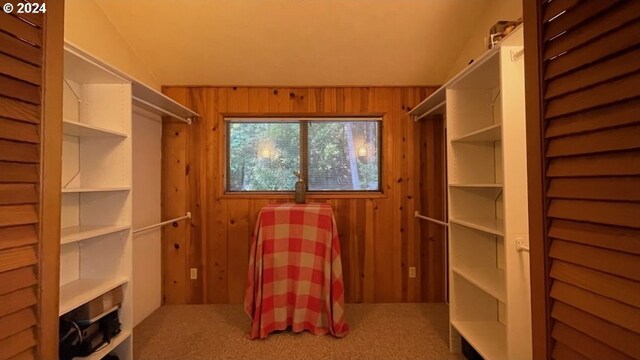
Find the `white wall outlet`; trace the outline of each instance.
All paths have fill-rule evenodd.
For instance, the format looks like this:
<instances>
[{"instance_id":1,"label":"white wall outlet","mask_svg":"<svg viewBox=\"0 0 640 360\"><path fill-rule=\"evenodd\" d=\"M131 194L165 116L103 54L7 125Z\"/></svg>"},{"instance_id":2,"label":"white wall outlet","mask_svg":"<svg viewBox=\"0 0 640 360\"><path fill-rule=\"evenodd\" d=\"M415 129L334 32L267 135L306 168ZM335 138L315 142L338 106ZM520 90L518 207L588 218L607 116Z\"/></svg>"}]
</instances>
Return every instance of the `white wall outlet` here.
<instances>
[{"instance_id":1,"label":"white wall outlet","mask_svg":"<svg viewBox=\"0 0 640 360\"><path fill-rule=\"evenodd\" d=\"M197 268L191 268L190 271L190 279L192 280L196 280L198 277L198 272Z\"/></svg>"},{"instance_id":2,"label":"white wall outlet","mask_svg":"<svg viewBox=\"0 0 640 360\"><path fill-rule=\"evenodd\" d=\"M416 278L416 267L409 267L409 278Z\"/></svg>"}]
</instances>

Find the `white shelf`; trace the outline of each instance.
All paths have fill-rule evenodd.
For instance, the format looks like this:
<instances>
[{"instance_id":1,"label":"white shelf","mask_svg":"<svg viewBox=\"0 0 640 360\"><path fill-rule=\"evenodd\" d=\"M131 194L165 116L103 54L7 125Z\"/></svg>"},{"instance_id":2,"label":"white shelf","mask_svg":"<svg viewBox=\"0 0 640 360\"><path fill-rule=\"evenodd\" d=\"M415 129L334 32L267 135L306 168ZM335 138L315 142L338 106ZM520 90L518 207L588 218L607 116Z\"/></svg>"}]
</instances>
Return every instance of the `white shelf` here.
<instances>
[{"instance_id":1,"label":"white shelf","mask_svg":"<svg viewBox=\"0 0 640 360\"><path fill-rule=\"evenodd\" d=\"M102 192L117 192L130 191L132 187L111 187L109 188L66 188L62 189L62 193L81 193Z\"/></svg>"},{"instance_id":2,"label":"white shelf","mask_svg":"<svg viewBox=\"0 0 640 360\"><path fill-rule=\"evenodd\" d=\"M452 321L451 324L474 348L485 360L501 360L508 359L506 339L506 330L504 325L497 321Z\"/></svg>"},{"instance_id":3,"label":"white shelf","mask_svg":"<svg viewBox=\"0 0 640 360\"><path fill-rule=\"evenodd\" d=\"M106 137L125 138L129 136L126 133L110 130L95 126L70 120L65 119L63 122L63 134L68 135L83 137Z\"/></svg>"},{"instance_id":4,"label":"white shelf","mask_svg":"<svg viewBox=\"0 0 640 360\"><path fill-rule=\"evenodd\" d=\"M437 114L444 115L446 109L445 108L446 89L444 86L439 88L427 98L421 102L410 111L409 114L419 117L428 112L432 114Z\"/></svg>"},{"instance_id":5,"label":"white shelf","mask_svg":"<svg viewBox=\"0 0 640 360\"><path fill-rule=\"evenodd\" d=\"M451 140L452 144L457 142L461 143L480 142L490 142L497 141L501 139L502 124L496 124L478 130Z\"/></svg>"},{"instance_id":6,"label":"white shelf","mask_svg":"<svg viewBox=\"0 0 640 360\"><path fill-rule=\"evenodd\" d=\"M117 336L113 338L109 344L103 348L95 352L88 356L84 357L74 357L73 360L99 360L107 355L122 343L128 338L130 337L132 333L130 329L123 329Z\"/></svg>"},{"instance_id":7,"label":"white shelf","mask_svg":"<svg viewBox=\"0 0 640 360\"><path fill-rule=\"evenodd\" d=\"M94 299L99 296L104 294L113 289L128 282L128 278L124 277L120 277L113 279L79 279L62 286L60 289L60 294L59 315L62 315Z\"/></svg>"},{"instance_id":8,"label":"white shelf","mask_svg":"<svg viewBox=\"0 0 640 360\"><path fill-rule=\"evenodd\" d=\"M488 233L500 236L504 236L504 231L503 220L494 218L470 218L458 219L450 218L449 222L452 223L482 231Z\"/></svg>"},{"instance_id":9,"label":"white shelf","mask_svg":"<svg viewBox=\"0 0 640 360\"><path fill-rule=\"evenodd\" d=\"M85 240L100 236L106 235L130 229L132 227L128 225L81 225L61 229L61 244L67 244Z\"/></svg>"},{"instance_id":10,"label":"white shelf","mask_svg":"<svg viewBox=\"0 0 640 360\"><path fill-rule=\"evenodd\" d=\"M184 121L189 118L199 117L199 114L180 104L174 100L142 83L134 80L132 83L132 95L133 103L138 106L157 115L164 116L169 116Z\"/></svg>"},{"instance_id":11,"label":"white shelf","mask_svg":"<svg viewBox=\"0 0 640 360\"><path fill-rule=\"evenodd\" d=\"M469 183L471 184L449 184L450 187L457 188L480 188L478 189L487 188L501 188L504 186L501 184L495 184L491 183L481 184L473 184Z\"/></svg>"},{"instance_id":12,"label":"white shelf","mask_svg":"<svg viewBox=\"0 0 640 360\"><path fill-rule=\"evenodd\" d=\"M505 275L503 269L484 267L469 267L462 265L453 265L452 270L459 275L471 283L502 302L506 302Z\"/></svg>"},{"instance_id":13,"label":"white shelf","mask_svg":"<svg viewBox=\"0 0 640 360\"><path fill-rule=\"evenodd\" d=\"M84 83L118 84L124 84L128 82L127 80L95 62L92 61L85 55L75 51L65 46L64 57L64 75L65 79L69 79L75 82Z\"/></svg>"}]
</instances>

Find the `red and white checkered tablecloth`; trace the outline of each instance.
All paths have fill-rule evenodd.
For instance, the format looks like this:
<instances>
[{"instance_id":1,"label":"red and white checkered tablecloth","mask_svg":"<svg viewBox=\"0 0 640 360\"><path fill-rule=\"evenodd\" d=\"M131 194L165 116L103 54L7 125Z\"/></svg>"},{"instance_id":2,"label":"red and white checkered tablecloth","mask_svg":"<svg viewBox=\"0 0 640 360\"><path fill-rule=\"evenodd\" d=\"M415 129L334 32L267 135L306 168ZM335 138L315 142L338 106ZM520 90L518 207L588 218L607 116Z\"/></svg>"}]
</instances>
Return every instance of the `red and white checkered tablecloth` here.
<instances>
[{"instance_id":1,"label":"red and white checkered tablecloth","mask_svg":"<svg viewBox=\"0 0 640 360\"><path fill-rule=\"evenodd\" d=\"M348 332L348 326L344 317L344 288L339 240L336 224L330 204L292 204L288 203L268 205L261 210L253 237L249 265L247 289L245 295L245 310L252 320L250 339L266 338L272 331L283 330L290 326L295 333L307 330L316 335L324 335L330 333L337 337L344 337Z\"/></svg>"}]
</instances>

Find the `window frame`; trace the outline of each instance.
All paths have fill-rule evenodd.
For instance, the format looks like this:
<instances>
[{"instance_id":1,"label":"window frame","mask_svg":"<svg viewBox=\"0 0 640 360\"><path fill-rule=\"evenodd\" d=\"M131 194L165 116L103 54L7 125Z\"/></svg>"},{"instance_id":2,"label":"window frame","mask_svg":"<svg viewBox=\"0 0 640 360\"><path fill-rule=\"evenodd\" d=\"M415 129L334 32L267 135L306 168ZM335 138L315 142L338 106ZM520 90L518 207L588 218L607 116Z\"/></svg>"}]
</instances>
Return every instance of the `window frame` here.
<instances>
[{"instance_id":1,"label":"window frame","mask_svg":"<svg viewBox=\"0 0 640 360\"><path fill-rule=\"evenodd\" d=\"M326 121L333 122L351 122L364 121L377 123L378 129L378 188L370 190L309 190L309 182L305 182L307 198L384 198L383 155L384 146L383 141L384 118L383 114L375 114L339 115L327 114L312 116L305 114L222 114L223 136L223 150L220 168L223 174L220 184L222 197L245 198L289 198L296 192L292 190L273 190L257 191L245 190L237 191L229 190L230 180L229 176L230 172L230 123L276 123L300 123L300 165L303 178L308 179L308 123Z\"/></svg>"}]
</instances>

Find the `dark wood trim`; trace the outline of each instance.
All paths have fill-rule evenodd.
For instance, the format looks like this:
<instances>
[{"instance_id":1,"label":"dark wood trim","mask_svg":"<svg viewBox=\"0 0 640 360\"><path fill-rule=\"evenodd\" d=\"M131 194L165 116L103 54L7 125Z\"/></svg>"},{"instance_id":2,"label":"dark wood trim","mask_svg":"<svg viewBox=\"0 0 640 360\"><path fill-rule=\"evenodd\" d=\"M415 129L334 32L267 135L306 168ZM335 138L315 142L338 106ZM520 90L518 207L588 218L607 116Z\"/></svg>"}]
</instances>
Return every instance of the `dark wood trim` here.
<instances>
[{"instance_id":1,"label":"dark wood trim","mask_svg":"<svg viewBox=\"0 0 640 360\"><path fill-rule=\"evenodd\" d=\"M528 191L529 219L531 295L532 317L532 346L534 359L551 359L550 334L548 294L548 274L546 228L544 213L545 209L545 202L544 198L545 190L544 176L545 172L543 124L542 117L543 112L542 93L542 55L541 51L542 31L542 0L523 2L524 37L525 57L525 79L527 146Z\"/></svg>"},{"instance_id":2,"label":"dark wood trim","mask_svg":"<svg viewBox=\"0 0 640 360\"><path fill-rule=\"evenodd\" d=\"M377 199L388 198L388 195L378 191L374 191L370 192L307 192L306 197L308 199ZM294 200L294 192L287 191L285 192L226 192L219 197L222 199L285 199Z\"/></svg>"},{"instance_id":3,"label":"dark wood trim","mask_svg":"<svg viewBox=\"0 0 640 360\"><path fill-rule=\"evenodd\" d=\"M40 265L39 269L40 287L39 300L38 359L56 359L58 355L59 270L60 254L60 210L62 127L62 110L63 56L64 0L46 1L47 7L44 29L44 40L45 46L42 97L41 150L40 226L39 230L40 240Z\"/></svg>"},{"instance_id":4,"label":"dark wood trim","mask_svg":"<svg viewBox=\"0 0 640 360\"><path fill-rule=\"evenodd\" d=\"M302 112L280 113L276 112L258 113L247 112L245 113L220 113L224 121L228 121L227 118L290 118L294 120L301 118L307 119L311 119L315 118L320 119L325 119L330 122L334 118L361 118L365 121L371 121L371 118L377 118L381 121L386 114L387 113L374 112L370 113L364 112L348 113L342 112L334 113L312 112Z\"/></svg>"}]
</instances>

